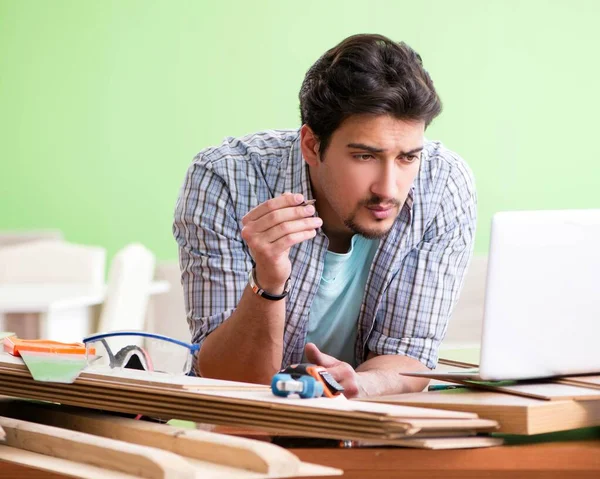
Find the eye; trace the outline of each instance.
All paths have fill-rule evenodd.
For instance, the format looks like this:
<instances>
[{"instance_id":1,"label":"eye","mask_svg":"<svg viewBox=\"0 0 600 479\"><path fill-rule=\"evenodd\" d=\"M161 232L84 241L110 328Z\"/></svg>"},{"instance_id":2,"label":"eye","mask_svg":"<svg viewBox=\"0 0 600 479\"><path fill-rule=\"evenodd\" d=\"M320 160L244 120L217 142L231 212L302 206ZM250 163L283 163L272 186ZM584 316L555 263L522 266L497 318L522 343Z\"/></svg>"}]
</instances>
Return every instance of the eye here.
<instances>
[{"instance_id":1,"label":"eye","mask_svg":"<svg viewBox=\"0 0 600 479\"><path fill-rule=\"evenodd\" d=\"M353 155L354 158L359 160L362 161L368 161L374 158L372 154L360 154L356 155Z\"/></svg>"},{"instance_id":2,"label":"eye","mask_svg":"<svg viewBox=\"0 0 600 479\"><path fill-rule=\"evenodd\" d=\"M420 155L408 155L410 156L405 156L401 157L401 160L405 162L410 164L415 162L419 160L420 159Z\"/></svg>"}]
</instances>

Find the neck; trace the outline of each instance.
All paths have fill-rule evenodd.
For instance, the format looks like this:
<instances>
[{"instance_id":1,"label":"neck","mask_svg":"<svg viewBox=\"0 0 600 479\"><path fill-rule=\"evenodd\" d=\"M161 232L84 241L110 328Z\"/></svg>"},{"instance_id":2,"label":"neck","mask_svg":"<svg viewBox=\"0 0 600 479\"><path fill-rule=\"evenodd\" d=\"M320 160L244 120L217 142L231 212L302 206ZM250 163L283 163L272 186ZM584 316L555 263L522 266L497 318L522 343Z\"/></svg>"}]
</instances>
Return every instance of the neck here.
<instances>
[{"instance_id":1,"label":"neck","mask_svg":"<svg viewBox=\"0 0 600 479\"><path fill-rule=\"evenodd\" d=\"M337 253L345 253L349 251L353 234L349 233L337 233L328 231L327 229L323 227L323 230L329 240L328 250Z\"/></svg>"},{"instance_id":2,"label":"neck","mask_svg":"<svg viewBox=\"0 0 600 479\"><path fill-rule=\"evenodd\" d=\"M315 207L320 217L323 221L322 229L329 240L328 250L337 253L346 253L350 248L351 240L354 233L347 228L332 209L324 194L323 195L317 183L313 179L313 171L309 167L309 176L313 195L316 200Z\"/></svg>"}]
</instances>

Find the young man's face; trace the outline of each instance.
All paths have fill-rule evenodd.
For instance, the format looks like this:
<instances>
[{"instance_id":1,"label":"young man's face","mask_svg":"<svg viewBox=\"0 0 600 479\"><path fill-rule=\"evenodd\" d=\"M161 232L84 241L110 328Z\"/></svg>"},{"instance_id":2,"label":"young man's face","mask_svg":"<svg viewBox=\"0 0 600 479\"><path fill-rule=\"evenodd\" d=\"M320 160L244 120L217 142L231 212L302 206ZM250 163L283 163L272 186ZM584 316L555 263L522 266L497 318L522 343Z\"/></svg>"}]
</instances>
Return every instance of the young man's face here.
<instances>
[{"instance_id":1,"label":"young man's face","mask_svg":"<svg viewBox=\"0 0 600 479\"><path fill-rule=\"evenodd\" d=\"M346 119L333 134L324 155L316 153L312 161L306 158L311 152L305 150L310 143L303 140L303 155L309 164L311 180L317 202L317 208L324 223L324 231L328 234L341 236L359 234L369 238L383 237L390 229L408 195L409 190L419 170L420 154L424 144L424 122L399 120L389 116L356 115ZM313 134L303 126L303 136Z\"/></svg>"}]
</instances>

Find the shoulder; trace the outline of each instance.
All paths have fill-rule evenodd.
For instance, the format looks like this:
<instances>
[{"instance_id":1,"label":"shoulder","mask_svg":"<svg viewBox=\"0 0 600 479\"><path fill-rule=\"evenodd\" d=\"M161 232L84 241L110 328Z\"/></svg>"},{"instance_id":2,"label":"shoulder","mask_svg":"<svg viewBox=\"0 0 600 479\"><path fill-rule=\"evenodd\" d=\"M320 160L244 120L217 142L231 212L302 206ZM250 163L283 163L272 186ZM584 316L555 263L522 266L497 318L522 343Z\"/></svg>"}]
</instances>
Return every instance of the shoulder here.
<instances>
[{"instance_id":1,"label":"shoulder","mask_svg":"<svg viewBox=\"0 0 600 479\"><path fill-rule=\"evenodd\" d=\"M474 177L471 169L465 160L457 153L447 148L440 141L428 141L425 145L422 164L419 178L422 187L433 192L434 190L442 193L449 188L458 187L466 192L470 191L474 191L475 185Z\"/></svg>"},{"instance_id":2,"label":"shoulder","mask_svg":"<svg viewBox=\"0 0 600 479\"><path fill-rule=\"evenodd\" d=\"M220 197L222 202L226 201L240 218L252 208L270 198L273 188L273 171L279 171L282 165L286 165L295 141L298 137L298 130L268 130L237 138L229 137L224 139L220 145L204 149L197 154L188 170L187 178L181 194L184 198L192 196L200 190L210 192L211 196Z\"/></svg>"},{"instance_id":3,"label":"shoulder","mask_svg":"<svg viewBox=\"0 0 600 479\"><path fill-rule=\"evenodd\" d=\"M262 162L267 161L281 161L287 159L293 144L298 137L298 130L267 130L240 137L228 137L223 140L220 145L207 148L199 152L194 158L193 165L202 166L216 171L221 170L225 171L230 168L245 168L245 163L250 164L256 161Z\"/></svg>"},{"instance_id":4,"label":"shoulder","mask_svg":"<svg viewBox=\"0 0 600 479\"><path fill-rule=\"evenodd\" d=\"M439 141L427 141L423 153L421 167L417 178L414 184L414 192L413 223L417 230L417 237L423 234L439 215L446 217L456 216L476 208L476 197L475 180L471 169L465 160L457 153L447 148Z\"/></svg>"}]
</instances>

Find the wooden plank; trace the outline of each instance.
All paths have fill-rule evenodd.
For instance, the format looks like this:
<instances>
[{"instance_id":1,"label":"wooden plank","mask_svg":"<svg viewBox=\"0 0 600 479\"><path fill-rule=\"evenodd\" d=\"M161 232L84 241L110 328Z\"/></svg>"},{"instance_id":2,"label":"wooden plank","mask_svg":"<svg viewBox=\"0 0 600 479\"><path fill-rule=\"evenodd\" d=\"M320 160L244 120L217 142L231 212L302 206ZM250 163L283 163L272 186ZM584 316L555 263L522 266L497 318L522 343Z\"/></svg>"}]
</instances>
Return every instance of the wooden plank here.
<instances>
[{"instance_id":1,"label":"wooden plank","mask_svg":"<svg viewBox=\"0 0 600 479\"><path fill-rule=\"evenodd\" d=\"M421 438L413 438L399 439L394 441L394 445L412 448L429 449L437 450L446 449L469 449L476 448L493 447L502 445L504 441L503 438L483 436L475 436L471 437L457 437L445 438L441 437ZM379 443L376 441L365 441L358 444L361 446L369 446L369 447L386 445L383 443Z\"/></svg>"},{"instance_id":2,"label":"wooden plank","mask_svg":"<svg viewBox=\"0 0 600 479\"><path fill-rule=\"evenodd\" d=\"M177 418L225 424L242 423L248 425L256 425L272 430L288 426L288 430L296 428L297 432L310 433L310 425L323 426L313 419L305 420L292 416L283 415L276 421L272 420L276 414L273 410L266 421L258 419L254 423L245 421L255 419L254 414L246 414L239 412L230 415L226 412L218 409L205 409L207 415L201 415L198 406L190 409L182 404L167 408L167 412L157 408L156 401L149 401L141 397L130 397L119 401L119 408L114 407L115 401L114 397L107 401L101 396L88 397L88 401L76 400L77 394L71 390L67 399L60 395L55 396L50 392L29 393L30 387L26 385L20 385L21 395L28 394L30 398L51 400L69 404L95 408L102 407L109 410L119 410L134 413L141 413L170 419L173 410L177 409ZM360 426L348 421L346 425L330 421L326 423L329 437L348 438L355 438L357 432L361 431L366 434L370 431L376 435L378 431L384 437L396 432L393 437L398 437L397 433L406 434L413 434L420 430L448 430L448 425L452 425L455 430L470 430L478 428L482 430L494 429L498 425L493 421L476 419L466 420L424 420L407 418L394 421L390 420L381 424L386 427L382 429L377 429ZM131 404L131 408L124 410L125 404ZM352 437L348 434L344 431L352 431ZM339 436L332 435L337 431ZM229 421L223 420L229 416ZM1 384L0 392L3 392Z\"/></svg>"},{"instance_id":3,"label":"wooden plank","mask_svg":"<svg viewBox=\"0 0 600 479\"><path fill-rule=\"evenodd\" d=\"M331 432L324 433L315 431L309 427L301 427L287 428L276 423L270 422L266 422L260 425L261 429L277 434L283 433L291 435L301 435L320 438L332 438ZM369 439L376 439L380 441L386 441L387 444L394 444L396 439L405 438L405 434L372 434L347 432L340 436L340 439L360 440ZM257 422L239 419L235 422L240 425L255 426ZM219 420L215 420L213 415L207 415L204 422L219 423ZM475 431L465 430L460 432L464 435L473 435ZM104 409L109 410L113 406L108 401L105 405L101 405ZM94 403L90 402L87 406L94 407ZM193 420L198 417L195 414L194 418L183 418ZM438 435L446 435L446 432ZM425 434L430 436L433 434Z\"/></svg>"},{"instance_id":4,"label":"wooden plank","mask_svg":"<svg viewBox=\"0 0 600 479\"><path fill-rule=\"evenodd\" d=\"M466 413L435 411L428 414L424 408L396 407L393 411L397 413L391 416L386 409L376 408L370 405L373 412L369 414L367 404L361 405L353 401L344 401L352 403L350 407L364 410L354 414L352 410L347 411L329 410L325 409L322 402L319 409L315 409L308 404L304 407L298 407L297 402L289 405L284 402L274 403L267 401L236 401L234 397L229 403L229 396L198 396L194 394L174 395L164 391L150 391L146 389L139 390L135 388L129 390L109 393L112 400L122 399L124 401L130 400L136 397L136 401L142 398L151 398L151 402L160 401L162 405L170 402L174 407L185 402L195 405L201 405L210 404L215 407L219 404L225 408L238 407L258 412L265 409L269 411L268 415L294 413L289 416L307 415L311 417L317 417L322 414L329 416L326 421L333 421L337 419L344 421L349 420L353 421L364 419L371 423L375 421L394 421L404 417L409 418L477 418L476 414ZM40 390L56 392L63 391L68 397L76 391L82 391L82 394L88 394L92 391L96 391L102 396L108 393L100 388L80 388L78 384L68 385L54 384L50 387L46 384L33 381L29 378L23 378L23 381L13 380L15 388L19 390L28 384Z\"/></svg>"},{"instance_id":5,"label":"wooden plank","mask_svg":"<svg viewBox=\"0 0 600 479\"><path fill-rule=\"evenodd\" d=\"M431 373L418 373L418 377L424 377L458 384L465 385L471 388L517 395L520 396L551 401L556 400L600 400L600 389L590 388L583 385L578 385L562 384L554 381L554 379L549 379L545 382L538 381L516 382L514 384L509 381L501 381L497 383L477 381L457 378L441 373L429 372ZM416 377L417 373L410 375Z\"/></svg>"},{"instance_id":6,"label":"wooden plank","mask_svg":"<svg viewBox=\"0 0 600 479\"><path fill-rule=\"evenodd\" d=\"M539 399L552 401L561 400L600 400L600 390L596 390L580 386L573 386L565 384L553 383L544 383L503 385L497 386L493 385L474 383L467 381L467 384L471 387L501 392Z\"/></svg>"},{"instance_id":7,"label":"wooden plank","mask_svg":"<svg viewBox=\"0 0 600 479\"><path fill-rule=\"evenodd\" d=\"M8 446L0 445L0 478L5 479L54 479L71 478L94 479L133 479L139 477L99 467L50 456Z\"/></svg>"},{"instance_id":8,"label":"wooden plank","mask_svg":"<svg viewBox=\"0 0 600 479\"><path fill-rule=\"evenodd\" d=\"M119 383L130 383L130 384L190 390L241 390L262 391L269 390L271 387L261 384L257 384L186 376L174 376L163 374L143 372L136 370L121 370L108 376L118 378ZM87 379L106 380L107 374L102 374L99 372L92 372L84 371L81 377Z\"/></svg>"},{"instance_id":9,"label":"wooden plank","mask_svg":"<svg viewBox=\"0 0 600 479\"><path fill-rule=\"evenodd\" d=\"M177 411L177 417L186 420L216 424L230 425L231 424L244 425L252 427L258 427L266 431L274 433L280 432L284 432L291 435L302 435L310 437L325 438L330 438L358 440L363 439L392 439L401 437L405 437L405 433L387 433L381 431L377 433L358 432L353 430L333 431L325 431L316 430L310 425L305 426L299 425L285 425L265 419L263 420L238 417L229 420L225 419L221 416L217 416L213 413L209 413L202 415L195 413L189 416L186 412ZM136 406L132 406L128 409L121 405L116 406L109 400L103 400L98 399L94 400L71 402L73 404L84 407L120 412L138 413L140 409ZM145 414L155 417L165 416L167 413L160 409L154 410L145 410ZM473 430L463 430L462 433L467 434L472 434ZM45 396L41 396L38 399L46 400Z\"/></svg>"},{"instance_id":10,"label":"wooden plank","mask_svg":"<svg viewBox=\"0 0 600 479\"><path fill-rule=\"evenodd\" d=\"M213 406L209 405L205 406L185 403L171 403L161 400L159 406L156 400L148 399L142 396L132 395L126 398L117 399L113 397L109 399L101 394L83 394L75 390L70 390L68 395L56 391L52 392L29 384L19 385L19 396L45 400L78 406L85 403L87 407L98 409L106 406L107 409L137 414L141 413L161 417L166 420L171 419L173 415L177 414L176 418L184 419L182 414L187 413L186 417L202 416L202 414L217 415L234 422L238 418L244 418L265 417L265 413L250 411L243 408L224 408L220 405ZM372 433L383 432L381 424L387 424L380 421L369 422L363 420L357 421L338 419L328 420L328 429L333 430L339 429L344 430L350 428ZM315 419L305 414L291 416L287 413L274 411L269 414L267 419L271 422L306 425L315 424ZM392 423L390 429L397 431L406 431L411 427L402 423ZM5 391L0 383L0 393ZM465 424L472 424L470 419ZM119 405L115 410L114 405Z\"/></svg>"},{"instance_id":11,"label":"wooden plank","mask_svg":"<svg viewBox=\"0 0 600 479\"><path fill-rule=\"evenodd\" d=\"M584 387L592 389L600 389L600 375L594 375L590 376L573 376L555 379L554 382L567 385L578 386Z\"/></svg>"},{"instance_id":12,"label":"wooden plank","mask_svg":"<svg viewBox=\"0 0 600 479\"><path fill-rule=\"evenodd\" d=\"M290 452L272 444L202 431L177 428L164 424L159 424L99 414L79 409L32 403L21 401L13 401L3 410L2 415L10 414L13 418L25 419L53 426L160 449L191 458L261 473L294 475L299 469L300 460Z\"/></svg>"},{"instance_id":13,"label":"wooden plank","mask_svg":"<svg viewBox=\"0 0 600 479\"><path fill-rule=\"evenodd\" d=\"M452 414L447 411L436 411L428 409L411 408L381 404L368 404L352 401L323 398L306 400L276 397L268 391L231 390L227 389L221 391L209 390L204 391L196 390L174 391L170 388L162 387L154 387L144 383L137 385L131 381L121 383L118 375L105 376L105 380L99 379L97 374L92 378L86 378L86 373L82 373L75 383L82 385L95 385L128 392L138 390L146 394L152 392L178 398L185 397L193 398L197 401L203 399L219 402L245 404L285 410L292 412L309 409L314 413L328 414L352 418L361 416L371 418L375 415L402 417L442 417L465 418L475 416L464 413L456 413ZM15 363L18 357L6 362L6 355L0 355L0 371L9 373L13 372L31 378L24 364ZM51 386L59 386L58 383Z\"/></svg>"},{"instance_id":14,"label":"wooden plank","mask_svg":"<svg viewBox=\"0 0 600 479\"><path fill-rule=\"evenodd\" d=\"M173 414L171 409L164 410L156 407L145 406L140 410L140 405L132 402L130 407L126 408L124 404L120 403L117 408L109 399L98 397L84 401L80 400L76 401L70 398L70 403L76 405L80 405L97 409L102 408L110 410L117 410L125 412L130 412L134 414L141 412L145 414L168 418ZM234 423L243 418L260 420L260 418L256 418L251 414L247 414L240 413L233 415L228 419L224 417L221 411L213 411L207 408L205 414L200 414L199 410L189 410L181 406L177 411L177 418L192 420L203 422L212 422L229 424ZM406 434L406 427L414 427L409 423L401 423L398 427L383 429L375 429L363 428L353 425L346 428L339 426L339 431L350 430L367 432L370 430L375 434L382 434L386 431L391 432L395 431L402 434ZM62 397L53 397L47 394L36 394L24 392L22 395L27 395L32 398L37 399L55 400L57 402L63 401ZM296 425L303 425L311 426L313 422L291 419L287 419L291 428ZM467 430L471 426L475 427L481 424L480 422L469 421L465 421L461 428ZM483 424L488 427L494 427L497 423L487 421ZM274 421L275 427L282 427L283 421ZM216 418L212 418L206 421L207 417L215 416L215 414L219 416ZM437 423L433 423L435 430L439 428ZM329 427L336 429L333 424Z\"/></svg>"},{"instance_id":15,"label":"wooden plank","mask_svg":"<svg viewBox=\"0 0 600 479\"><path fill-rule=\"evenodd\" d=\"M0 424L6 432L5 445L37 453L81 463L97 466L102 468L146 478L195 478L195 470L184 460L175 454L157 449L145 447L73 431L69 431L58 428L0 416Z\"/></svg>"},{"instance_id":16,"label":"wooden plank","mask_svg":"<svg viewBox=\"0 0 600 479\"><path fill-rule=\"evenodd\" d=\"M498 422L500 426L498 432L516 434L532 435L595 426L600 426L600 401L575 401L571 400L555 401L548 401L495 392L467 389L456 389L452 390L383 396L367 399L368 401L385 402L408 405L475 412L481 417L492 419Z\"/></svg>"},{"instance_id":17,"label":"wooden plank","mask_svg":"<svg viewBox=\"0 0 600 479\"><path fill-rule=\"evenodd\" d=\"M10 447L0 445L0 479L56 479L73 478L96 479L135 479L140 477L92 466ZM196 467L197 477L204 479L254 479L282 477L290 477L290 474L261 474L244 470L215 465L190 459L189 461ZM304 462L299 462L300 466L294 477L320 477L343 474L341 469Z\"/></svg>"},{"instance_id":18,"label":"wooden plank","mask_svg":"<svg viewBox=\"0 0 600 479\"><path fill-rule=\"evenodd\" d=\"M477 430L485 431L497 427L497 422L478 419L475 413L446 411L432 409L362 403L354 401L324 399L304 400L274 397L269 391L230 390L220 391L198 391L178 390L162 385L140 384L130 380L122 382L112 376L102 379L81 377L72 385L34 382L23 364L7 364L0 361L0 393L22 397L47 400L78 406L148 415L169 419L174 418L217 424L237 424L260 428L269 431L285 430L289 433L340 439L373 439L392 440L419 433L443 432L468 435Z\"/></svg>"}]
</instances>

